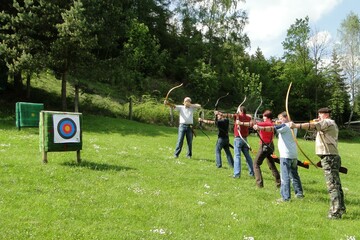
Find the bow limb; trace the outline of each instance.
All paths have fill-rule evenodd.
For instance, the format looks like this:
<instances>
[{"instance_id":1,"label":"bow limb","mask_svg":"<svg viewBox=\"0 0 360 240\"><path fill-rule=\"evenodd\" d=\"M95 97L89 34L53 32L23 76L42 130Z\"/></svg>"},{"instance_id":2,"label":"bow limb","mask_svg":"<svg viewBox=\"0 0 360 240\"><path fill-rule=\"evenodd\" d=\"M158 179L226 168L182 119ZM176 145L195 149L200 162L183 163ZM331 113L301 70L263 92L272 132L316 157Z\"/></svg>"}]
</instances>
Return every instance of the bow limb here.
<instances>
[{"instance_id":1,"label":"bow limb","mask_svg":"<svg viewBox=\"0 0 360 240\"><path fill-rule=\"evenodd\" d=\"M224 95L219 97L216 102L214 108L215 108L214 111L214 115L215 113L218 109L219 101L224 98L228 96L229 95L229 91L228 93ZM218 120L216 115L215 114L214 119L215 125L218 126ZM228 132L225 132L223 129L219 128L218 127L219 131L222 131L223 133L228 134Z\"/></svg>"},{"instance_id":2,"label":"bow limb","mask_svg":"<svg viewBox=\"0 0 360 240\"><path fill-rule=\"evenodd\" d=\"M248 142L244 139L242 135L240 130L240 126L239 125L235 123L237 126L237 131L239 135L239 136L244 142L248 147L251 152L252 152L252 149ZM238 107L236 114L237 113L241 112L240 111L240 107L245 103L247 97L245 96L243 101L242 101ZM237 114L236 119L237 120L239 120L239 114Z\"/></svg>"},{"instance_id":3,"label":"bow limb","mask_svg":"<svg viewBox=\"0 0 360 240\"><path fill-rule=\"evenodd\" d=\"M202 106L199 113L199 117L202 119L205 119L204 108L204 106L208 103L210 99L208 99L208 101L203 105ZM199 126L199 128L204 135L208 138L209 141L210 139L210 137L203 131L202 122L203 121L200 121Z\"/></svg>"},{"instance_id":4,"label":"bow limb","mask_svg":"<svg viewBox=\"0 0 360 240\"><path fill-rule=\"evenodd\" d=\"M173 90L182 86L183 84L182 82L181 84L174 87L169 90L165 98L164 103L166 106L168 99L168 98L170 94ZM168 105L170 106L171 125L172 123L173 125L173 110L172 105Z\"/></svg>"},{"instance_id":5,"label":"bow limb","mask_svg":"<svg viewBox=\"0 0 360 240\"><path fill-rule=\"evenodd\" d=\"M240 112L240 108L245 102L247 98L245 95L244 99L240 104L237 109L237 112L235 113L239 113Z\"/></svg>"},{"instance_id":6,"label":"bow limb","mask_svg":"<svg viewBox=\"0 0 360 240\"><path fill-rule=\"evenodd\" d=\"M263 103L263 100L261 96L260 99L261 101L254 114L254 118L255 122L256 122L258 110L259 110Z\"/></svg>"},{"instance_id":7,"label":"bow limb","mask_svg":"<svg viewBox=\"0 0 360 240\"><path fill-rule=\"evenodd\" d=\"M167 101L170 94L173 90L182 86L183 84L182 82L181 84L174 87L169 90L165 98L165 101Z\"/></svg>"},{"instance_id":8,"label":"bow limb","mask_svg":"<svg viewBox=\"0 0 360 240\"><path fill-rule=\"evenodd\" d=\"M317 167L317 165L307 156L298 143L298 141L297 140L293 129L291 129L292 136L298 148L304 156L311 164L315 166L316 169ZM291 119L288 108L288 102L290 90L291 90L292 82L290 82L287 92L286 99L286 103L285 105L286 109L286 113L289 121L291 121Z\"/></svg>"},{"instance_id":9,"label":"bow limb","mask_svg":"<svg viewBox=\"0 0 360 240\"><path fill-rule=\"evenodd\" d=\"M215 104L215 110L218 110L218 105L220 100L228 96L229 95L229 91L227 94L218 98Z\"/></svg>"}]
</instances>

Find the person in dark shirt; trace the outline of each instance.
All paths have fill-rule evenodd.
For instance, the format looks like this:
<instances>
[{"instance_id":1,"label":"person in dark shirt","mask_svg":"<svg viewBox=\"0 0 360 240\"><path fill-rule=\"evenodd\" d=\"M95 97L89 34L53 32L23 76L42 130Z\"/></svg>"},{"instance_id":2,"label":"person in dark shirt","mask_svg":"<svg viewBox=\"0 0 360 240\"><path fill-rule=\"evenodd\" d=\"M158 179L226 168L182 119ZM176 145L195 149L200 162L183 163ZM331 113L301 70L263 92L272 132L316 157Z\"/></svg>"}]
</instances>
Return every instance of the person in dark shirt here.
<instances>
[{"instance_id":1,"label":"person in dark shirt","mask_svg":"<svg viewBox=\"0 0 360 240\"><path fill-rule=\"evenodd\" d=\"M225 118L220 114L216 114L216 120L214 121L210 120L206 120L201 118L198 119L199 122L203 122L207 124L214 124L217 126L218 130L218 137L215 149L216 162L216 166L219 168L223 167L222 166L221 150L224 149L228 161L228 165L232 168L234 167L234 161L232 155L230 151L230 147L228 131L229 131L229 119Z\"/></svg>"}]
</instances>

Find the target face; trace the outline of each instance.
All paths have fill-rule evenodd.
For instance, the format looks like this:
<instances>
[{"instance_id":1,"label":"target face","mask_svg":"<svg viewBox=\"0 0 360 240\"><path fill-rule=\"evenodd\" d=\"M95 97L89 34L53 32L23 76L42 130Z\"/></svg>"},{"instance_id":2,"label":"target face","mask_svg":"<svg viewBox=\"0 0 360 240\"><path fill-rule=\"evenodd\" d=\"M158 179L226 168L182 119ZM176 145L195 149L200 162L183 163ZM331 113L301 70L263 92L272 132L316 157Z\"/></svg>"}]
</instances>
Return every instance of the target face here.
<instances>
[{"instance_id":1,"label":"target face","mask_svg":"<svg viewBox=\"0 0 360 240\"><path fill-rule=\"evenodd\" d=\"M58 129L57 130L60 136L65 139L69 139L73 137L77 131L77 128L75 123L72 119L68 118L64 118L60 120L57 126Z\"/></svg>"},{"instance_id":2,"label":"target face","mask_svg":"<svg viewBox=\"0 0 360 240\"><path fill-rule=\"evenodd\" d=\"M73 142L75 143L80 142L80 131L79 116L77 115L66 115L68 114L56 115L54 113L53 117L54 129L54 143L68 143Z\"/></svg>"}]
</instances>

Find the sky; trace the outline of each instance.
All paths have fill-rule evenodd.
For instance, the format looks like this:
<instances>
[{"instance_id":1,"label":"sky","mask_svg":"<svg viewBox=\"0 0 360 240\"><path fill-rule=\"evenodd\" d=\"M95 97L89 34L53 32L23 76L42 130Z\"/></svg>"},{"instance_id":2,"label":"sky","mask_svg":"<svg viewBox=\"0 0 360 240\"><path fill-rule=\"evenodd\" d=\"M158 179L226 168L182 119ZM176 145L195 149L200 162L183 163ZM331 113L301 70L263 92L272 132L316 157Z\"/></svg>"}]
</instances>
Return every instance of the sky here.
<instances>
[{"instance_id":1,"label":"sky","mask_svg":"<svg viewBox=\"0 0 360 240\"><path fill-rule=\"evenodd\" d=\"M348 15L351 11L360 16L360 0L248 0L240 7L248 12L249 24L245 28L245 33L247 33L251 42L251 48L247 50L252 54L259 46L266 59L272 56L281 57L283 54L282 42L285 40L287 31L291 25L295 23L296 19L304 19L307 15L309 18L309 25L312 32L322 33L326 31L330 41L334 42L337 38L337 31L340 27L341 23Z\"/></svg>"}]
</instances>

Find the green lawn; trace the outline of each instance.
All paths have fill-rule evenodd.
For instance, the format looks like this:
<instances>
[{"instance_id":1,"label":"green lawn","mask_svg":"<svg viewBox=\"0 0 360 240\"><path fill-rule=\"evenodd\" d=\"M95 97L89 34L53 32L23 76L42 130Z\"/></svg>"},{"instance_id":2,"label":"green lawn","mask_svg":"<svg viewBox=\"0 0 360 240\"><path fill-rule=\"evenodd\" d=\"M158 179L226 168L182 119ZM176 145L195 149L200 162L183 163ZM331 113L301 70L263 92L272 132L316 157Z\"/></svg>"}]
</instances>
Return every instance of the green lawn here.
<instances>
[{"instance_id":1,"label":"green lawn","mask_svg":"<svg viewBox=\"0 0 360 240\"><path fill-rule=\"evenodd\" d=\"M83 124L83 150L81 151L82 163L76 164L76 152L48 152L48 164L42 164L42 156L39 150L39 136L37 128L24 128L18 131L12 118L0 118L0 239L263 239L360 239L360 179L358 159L359 153L359 143L352 142L340 142L339 147L343 163L350 171L347 175L341 175L348 213L340 220L327 220L329 201L322 171L311 166L308 170L303 168L299 169L304 189L305 198L301 200L295 199L288 203L278 204L275 200L281 197L266 164L262 166L265 182L264 189L257 189L254 180L248 176L245 162L242 158L242 175L240 179L231 179L232 170L227 168L225 155L223 154L224 169L215 168L214 151L216 132L209 132L210 141L198 130L198 135L194 140L193 159L187 159L183 151L178 160L172 158L177 136L177 129L145 124L119 119L84 115ZM314 142L299 139L299 143L307 154L317 163L318 159L314 153ZM248 140L253 148L257 149L259 139L252 135Z\"/></svg>"}]
</instances>

